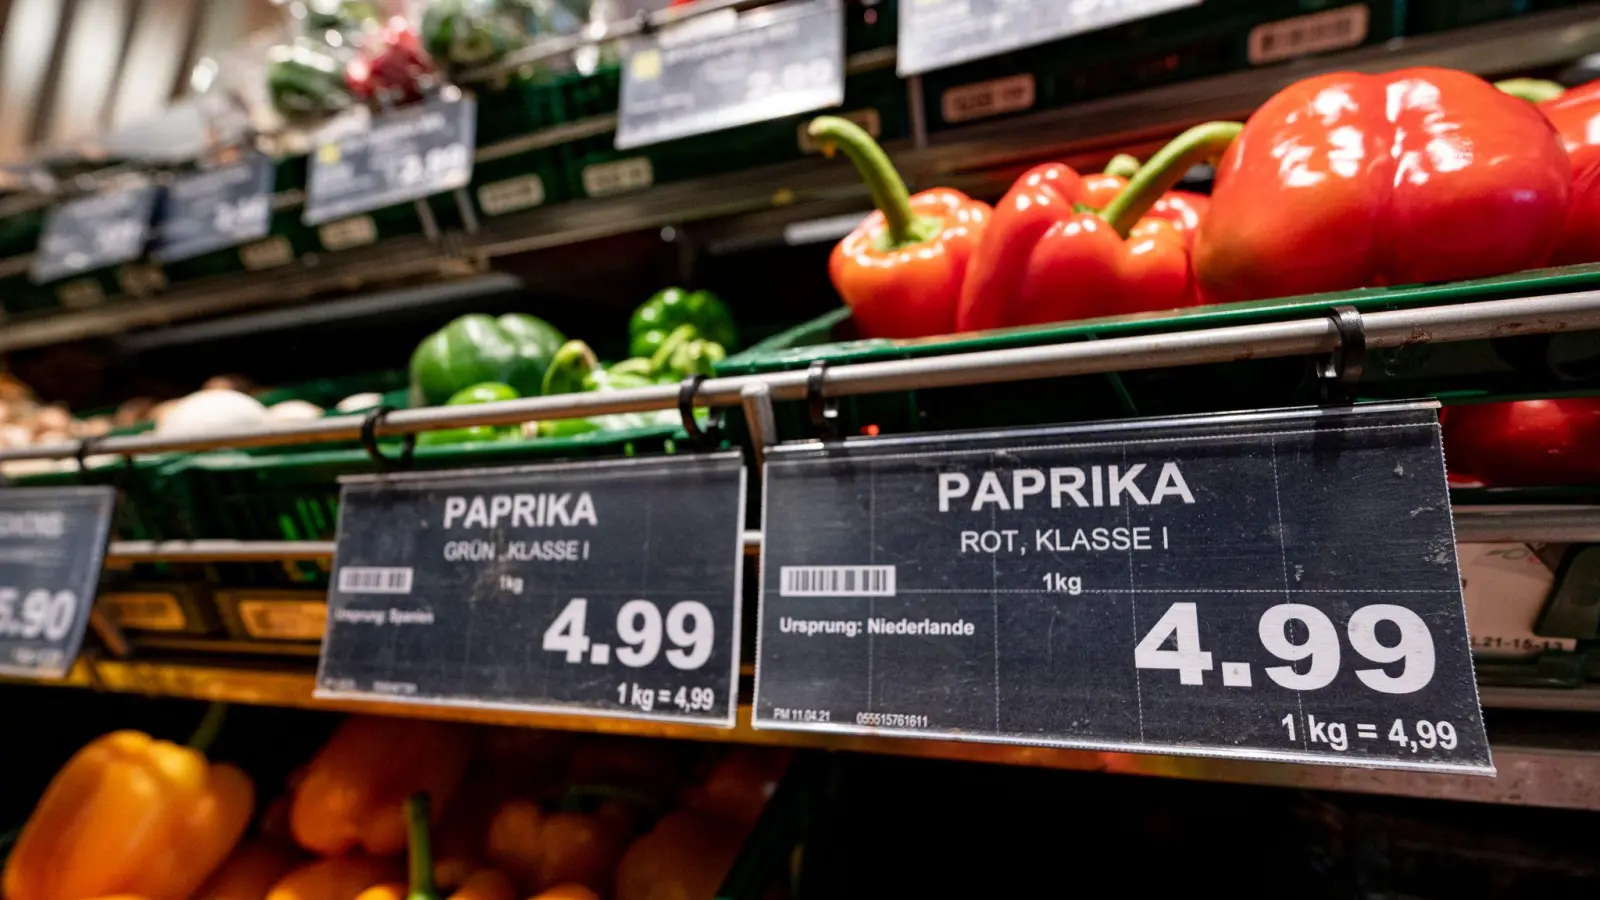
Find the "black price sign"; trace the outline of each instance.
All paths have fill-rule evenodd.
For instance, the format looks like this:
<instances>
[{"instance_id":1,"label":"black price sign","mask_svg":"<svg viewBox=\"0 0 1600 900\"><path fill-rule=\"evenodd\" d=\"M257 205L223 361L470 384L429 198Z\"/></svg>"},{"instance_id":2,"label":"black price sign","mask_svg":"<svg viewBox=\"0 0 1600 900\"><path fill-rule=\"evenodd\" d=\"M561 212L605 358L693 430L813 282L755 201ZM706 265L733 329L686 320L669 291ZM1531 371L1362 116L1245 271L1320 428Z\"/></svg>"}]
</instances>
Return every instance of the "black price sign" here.
<instances>
[{"instance_id":1,"label":"black price sign","mask_svg":"<svg viewBox=\"0 0 1600 900\"><path fill-rule=\"evenodd\" d=\"M306 208L303 218L307 225L316 225L466 187L472 176L475 149L476 103L472 96L443 97L375 116L368 130L319 146L311 157Z\"/></svg>"},{"instance_id":2,"label":"black price sign","mask_svg":"<svg viewBox=\"0 0 1600 900\"><path fill-rule=\"evenodd\" d=\"M1202 0L1010 0L917 0L901 5L898 44L898 72L903 76L916 75L977 59L1001 55L1015 50L1197 4Z\"/></svg>"},{"instance_id":3,"label":"black price sign","mask_svg":"<svg viewBox=\"0 0 1600 900\"><path fill-rule=\"evenodd\" d=\"M141 179L135 183L64 202L52 208L45 223L39 245L32 262L31 278L34 283L44 284L90 271L126 263L139 258L144 251L159 190L153 182Z\"/></svg>"},{"instance_id":4,"label":"black price sign","mask_svg":"<svg viewBox=\"0 0 1600 900\"><path fill-rule=\"evenodd\" d=\"M335 566L317 688L318 696L381 695L385 700L686 721L730 727L736 705L745 470L739 453L523 467L515 469L351 479L343 487Z\"/></svg>"},{"instance_id":5,"label":"black price sign","mask_svg":"<svg viewBox=\"0 0 1600 900\"><path fill-rule=\"evenodd\" d=\"M0 489L0 675L44 679L64 678L78 654L95 597L116 499L115 489L106 487Z\"/></svg>"},{"instance_id":6,"label":"black price sign","mask_svg":"<svg viewBox=\"0 0 1600 900\"><path fill-rule=\"evenodd\" d=\"M160 207L153 258L160 262L176 262L265 237L270 229L272 195L276 171L273 161L265 155L252 154L243 160L177 178L164 194Z\"/></svg>"},{"instance_id":7,"label":"black price sign","mask_svg":"<svg viewBox=\"0 0 1600 900\"><path fill-rule=\"evenodd\" d=\"M1472 667L1435 406L1392 404L1351 410L1301 410L778 448L768 455L755 720L757 726L1459 772L1493 772Z\"/></svg>"},{"instance_id":8,"label":"black price sign","mask_svg":"<svg viewBox=\"0 0 1600 900\"><path fill-rule=\"evenodd\" d=\"M740 13L730 9L697 17L641 41L625 61L615 147L624 150L835 106L844 101L844 25L840 0L787 0Z\"/></svg>"}]
</instances>

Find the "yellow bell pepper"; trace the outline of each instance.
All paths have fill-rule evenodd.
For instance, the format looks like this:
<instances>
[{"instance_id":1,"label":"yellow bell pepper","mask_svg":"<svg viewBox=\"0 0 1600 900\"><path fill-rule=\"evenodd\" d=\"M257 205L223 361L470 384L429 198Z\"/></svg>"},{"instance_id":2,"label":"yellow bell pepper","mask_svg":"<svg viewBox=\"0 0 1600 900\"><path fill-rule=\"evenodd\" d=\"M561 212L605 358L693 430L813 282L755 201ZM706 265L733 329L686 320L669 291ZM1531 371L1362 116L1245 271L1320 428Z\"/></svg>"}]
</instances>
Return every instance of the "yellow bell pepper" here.
<instances>
[{"instance_id":1,"label":"yellow bell pepper","mask_svg":"<svg viewBox=\"0 0 1600 900\"><path fill-rule=\"evenodd\" d=\"M118 731L97 738L78 751L55 776L23 830L4 870L3 893L8 900L63 900L130 895L153 900L186 900L230 853L249 821L254 801L253 785L247 775L231 765L210 765L202 751L221 725L222 707L214 705L188 748L134 731Z\"/></svg>"},{"instance_id":2,"label":"yellow bell pepper","mask_svg":"<svg viewBox=\"0 0 1600 900\"><path fill-rule=\"evenodd\" d=\"M399 876L400 866L396 860L359 856L345 856L323 859L300 867L292 871L277 883L266 896L266 900L353 900L369 887L391 881Z\"/></svg>"},{"instance_id":3,"label":"yellow bell pepper","mask_svg":"<svg viewBox=\"0 0 1600 900\"><path fill-rule=\"evenodd\" d=\"M406 826L402 806L410 793L427 792L441 808L447 804L464 777L472 749L471 730L441 723L358 716L347 719L307 767L304 778L295 791L290 813L290 828L297 843L316 854L333 856L359 850L377 856L395 855L406 847Z\"/></svg>"}]
</instances>

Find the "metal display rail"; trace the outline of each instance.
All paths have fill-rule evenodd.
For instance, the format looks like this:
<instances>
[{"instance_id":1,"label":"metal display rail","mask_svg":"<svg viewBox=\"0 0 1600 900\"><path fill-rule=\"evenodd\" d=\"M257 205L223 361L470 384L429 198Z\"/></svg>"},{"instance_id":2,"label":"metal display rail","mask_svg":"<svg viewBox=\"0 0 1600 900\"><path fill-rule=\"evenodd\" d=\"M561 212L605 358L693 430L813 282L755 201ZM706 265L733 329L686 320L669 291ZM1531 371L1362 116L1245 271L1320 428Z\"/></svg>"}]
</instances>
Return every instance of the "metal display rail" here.
<instances>
[{"instance_id":1,"label":"metal display rail","mask_svg":"<svg viewBox=\"0 0 1600 900\"><path fill-rule=\"evenodd\" d=\"M1290 321L1207 329L829 367L815 389L823 399L893 391L976 385L1246 360L1332 354L1342 346L1339 326L1325 314ZM534 420L571 418L672 409L680 406L680 385L664 385L625 390L534 397L474 405L393 411L375 421L361 414L196 435L144 434L0 449L0 461L79 458L101 454L128 455L360 440L366 428L378 439L440 429L512 425ZM1359 317L1368 349L1600 329L1600 290L1363 314ZM746 406L752 438L757 445L768 443L771 402L804 400L811 396L811 375L802 371L705 379L689 398L695 406Z\"/></svg>"},{"instance_id":2,"label":"metal display rail","mask_svg":"<svg viewBox=\"0 0 1600 900\"><path fill-rule=\"evenodd\" d=\"M747 695L730 730L596 717L404 706L374 701L316 700L308 664L314 641L270 661L221 641L175 639L167 645L139 643L134 649L189 654L171 659L105 658L90 650L60 685L139 694L566 729L835 749L1306 788L1537 806L1600 809L1600 742L1590 734L1519 728L1516 722L1490 721L1498 777L1493 779L1292 765L1163 757L852 735L827 735L752 729ZM477 406L399 410L380 416L356 415L195 436L141 435L0 450L0 460L59 459L358 440L365 426L379 438L437 429L676 408L682 406L743 406L758 464L773 436L771 403L914 389L982 384L1276 357L1317 357L1345 350L1351 322L1345 313L1344 330L1322 310L1308 308L1305 317L1289 321L831 367L819 378L805 371L722 378L624 391L529 398ZM1360 333L1369 349L1600 329L1600 291L1369 313L1360 317ZM1462 508L1456 510L1457 538L1470 542L1535 541L1600 542L1600 507ZM202 540L181 542L113 542L107 556L112 562L237 562L328 559L332 542ZM1484 689L1483 706L1518 714L1593 712L1600 708L1595 690ZM746 554L760 553L761 533L745 531Z\"/></svg>"}]
</instances>

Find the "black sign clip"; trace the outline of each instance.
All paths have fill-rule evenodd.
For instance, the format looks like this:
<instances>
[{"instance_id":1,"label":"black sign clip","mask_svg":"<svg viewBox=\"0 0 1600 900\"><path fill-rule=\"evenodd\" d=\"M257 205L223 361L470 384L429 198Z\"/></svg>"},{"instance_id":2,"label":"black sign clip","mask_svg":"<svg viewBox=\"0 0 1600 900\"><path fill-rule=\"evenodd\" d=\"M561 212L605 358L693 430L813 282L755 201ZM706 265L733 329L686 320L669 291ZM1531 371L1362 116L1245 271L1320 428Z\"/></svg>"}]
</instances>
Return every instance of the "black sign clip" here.
<instances>
[{"instance_id":1,"label":"black sign clip","mask_svg":"<svg viewBox=\"0 0 1600 900\"><path fill-rule=\"evenodd\" d=\"M378 446L375 431L376 427L388 413L394 411L394 407L387 405L381 405L370 410L362 422L360 433L360 443L380 469L389 470L400 468L408 468L411 464L416 442L416 435L410 432L404 436L401 454L397 459L384 455Z\"/></svg>"},{"instance_id":2,"label":"black sign clip","mask_svg":"<svg viewBox=\"0 0 1600 900\"><path fill-rule=\"evenodd\" d=\"M1331 405L1349 405L1355 401L1357 387L1363 374L1366 356L1366 337L1362 316L1353 306L1343 305L1330 308L1327 313L1338 331L1338 345L1326 362L1319 364L1318 373L1324 403Z\"/></svg>"},{"instance_id":3,"label":"black sign clip","mask_svg":"<svg viewBox=\"0 0 1600 900\"><path fill-rule=\"evenodd\" d=\"M824 439L838 438L838 400L828 400L823 397L823 390L828 364L826 360L819 359L813 361L808 369L806 385L806 400L809 416L812 424Z\"/></svg>"},{"instance_id":4,"label":"black sign clip","mask_svg":"<svg viewBox=\"0 0 1600 900\"><path fill-rule=\"evenodd\" d=\"M688 436L690 442L697 450L712 450L720 441L720 435L723 422L723 412L719 409L710 409L707 427L702 428L696 419L693 408L694 397L700 385L707 377L703 374L697 373L687 376L681 383L678 398L678 405L683 427Z\"/></svg>"}]
</instances>

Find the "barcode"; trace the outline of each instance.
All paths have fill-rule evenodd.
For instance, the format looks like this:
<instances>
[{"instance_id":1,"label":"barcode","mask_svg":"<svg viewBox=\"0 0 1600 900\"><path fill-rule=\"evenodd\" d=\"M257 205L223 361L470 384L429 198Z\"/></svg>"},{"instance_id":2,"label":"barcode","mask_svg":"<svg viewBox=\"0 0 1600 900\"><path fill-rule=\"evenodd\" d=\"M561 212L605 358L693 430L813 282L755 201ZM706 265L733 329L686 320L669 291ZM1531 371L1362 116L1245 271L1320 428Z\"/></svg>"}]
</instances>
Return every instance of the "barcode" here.
<instances>
[{"instance_id":1,"label":"barcode","mask_svg":"<svg viewBox=\"0 0 1600 900\"><path fill-rule=\"evenodd\" d=\"M780 596L842 597L895 596L895 566L782 566L780 572Z\"/></svg>"},{"instance_id":2,"label":"barcode","mask_svg":"<svg viewBox=\"0 0 1600 900\"><path fill-rule=\"evenodd\" d=\"M413 569L407 567L345 567L338 572L338 588L340 592L350 594L410 594L412 586Z\"/></svg>"}]
</instances>

